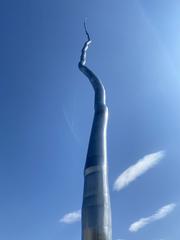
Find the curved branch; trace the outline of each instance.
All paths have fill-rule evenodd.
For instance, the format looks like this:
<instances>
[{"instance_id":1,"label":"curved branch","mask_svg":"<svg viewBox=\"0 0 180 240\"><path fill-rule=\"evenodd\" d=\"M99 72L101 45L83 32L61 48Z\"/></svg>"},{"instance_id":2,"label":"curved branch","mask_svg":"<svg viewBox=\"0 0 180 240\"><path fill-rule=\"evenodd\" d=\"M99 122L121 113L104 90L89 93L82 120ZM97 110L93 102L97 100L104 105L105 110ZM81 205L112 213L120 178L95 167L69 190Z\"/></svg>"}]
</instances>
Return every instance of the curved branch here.
<instances>
[{"instance_id":1,"label":"curved branch","mask_svg":"<svg viewBox=\"0 0 180 240\"><path fill-rule=\"evenodd\" d=\"M95 109L100 106L105 105L106 105L106 100L105 91L104 87L102 83L98 78L89 68L85 66L86 62L86 59L87 51L91 42L90 36L87 30L86 22L84 20L84 25L85 33L87 37L87 41L85 42L81 52L80 60L79 64L79 68L82 73L86 75L86 76L89 80L93 87L95 92Z\"/></svg>"}]
</instances>

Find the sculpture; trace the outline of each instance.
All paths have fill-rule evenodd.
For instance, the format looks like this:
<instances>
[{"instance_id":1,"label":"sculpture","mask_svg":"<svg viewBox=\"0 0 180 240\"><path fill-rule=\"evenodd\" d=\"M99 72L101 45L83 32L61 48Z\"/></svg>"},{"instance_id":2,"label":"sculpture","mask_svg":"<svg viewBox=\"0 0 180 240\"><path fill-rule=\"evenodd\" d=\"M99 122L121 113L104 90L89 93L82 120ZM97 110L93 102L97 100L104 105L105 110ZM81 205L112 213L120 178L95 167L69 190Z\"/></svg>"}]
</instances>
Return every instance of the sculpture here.
<instances>
[{"instance_id":1,"label":"sculpture","mask_svg":"<svg viewBox=\"0 0 180 240\"><path fill-rule=\"evenodd\" d=\"M84 171L84 190L83 194L82 215L82 240L112 240L111 213L111 209L109 192L108 181L107 154L107 137L106 139L108 116L108 109L106 105L106 96L105 89L101 81L97 77L86 65L86 54L91 41L89 34L86 27L86 23L84 21L84 26L87 40L83 46L79 64L79 68L82 73L86 75L90 82L93 88L95 93L94 108L94 117L90 137L88 149Z\"/></svg>"}]
</instances>

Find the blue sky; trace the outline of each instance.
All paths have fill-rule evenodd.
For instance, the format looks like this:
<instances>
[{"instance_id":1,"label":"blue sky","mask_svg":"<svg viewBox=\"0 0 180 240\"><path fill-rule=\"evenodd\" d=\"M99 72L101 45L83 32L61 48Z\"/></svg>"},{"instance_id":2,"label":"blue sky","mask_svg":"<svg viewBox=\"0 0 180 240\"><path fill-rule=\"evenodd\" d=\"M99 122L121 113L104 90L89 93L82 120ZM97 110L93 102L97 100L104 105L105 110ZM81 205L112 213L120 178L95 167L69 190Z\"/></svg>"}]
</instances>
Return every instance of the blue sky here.
<instances>
[{"instance_id":1,"label":"blue sky","mask_svg":"<svg viewBox=\"0 0 180 240\"><path fill-rule=\"evenodd\" d=\"M81 239L81 228L77 210L81 209L83 182L83 169L93 115L93 91L88 81L78 70L80 51L85 38L83 27L83 19L88 16L88 27L92 40L92 44L88 52L87 64L102 80L106 88L109 111L108 140L109 181L111 197L113 226L113 240L179 240L180 236L180 194L179 187L180 177L179 173L180 165L179 157L180 127L180 33L179 29L180 15L180 2L176 0L133 0L94 1L80 0L76 1L64 0L38 0L24 1L0 0L0 27L1 31L0 46L0 105L1 111L0 128L0 240L56 240L60 239L75 240ZM76 223L63 223L64 214L75 212ZM122 188L122 181L127 180L127 176L131 181Z\"/></svg>"}]
</instances>

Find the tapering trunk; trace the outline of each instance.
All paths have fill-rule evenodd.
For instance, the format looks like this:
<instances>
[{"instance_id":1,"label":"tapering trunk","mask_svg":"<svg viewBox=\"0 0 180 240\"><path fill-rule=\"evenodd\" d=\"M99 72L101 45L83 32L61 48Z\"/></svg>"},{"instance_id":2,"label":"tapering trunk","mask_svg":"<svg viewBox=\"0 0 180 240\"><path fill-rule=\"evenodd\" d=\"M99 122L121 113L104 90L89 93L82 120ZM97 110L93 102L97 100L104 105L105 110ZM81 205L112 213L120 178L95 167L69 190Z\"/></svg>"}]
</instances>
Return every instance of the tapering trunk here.
<instances>
[{"instance_id":1,"label":"tapering trunk","mask_svg":"<svg viewBox=\"0 0 180 240\"><path fill-rule=\"evenodd\" d=\"M87 32L86 28L85 28L88 40L84 45L82 52L80 61L79 66L80 71L84 73L88 78L93 87L95 92L94 113L94 117L89 143L86 161L84 171L84 190L83 194L82 215L82 240L112 240L111 219L111 212L109 192L108 181L107 153L107 139L106 139L108 116L108 109L106 105L106 100L105 91L104 87L102 83L90 69L85 66L86 60L86 52L91 41Z\"/></svg>"}]
</instances>

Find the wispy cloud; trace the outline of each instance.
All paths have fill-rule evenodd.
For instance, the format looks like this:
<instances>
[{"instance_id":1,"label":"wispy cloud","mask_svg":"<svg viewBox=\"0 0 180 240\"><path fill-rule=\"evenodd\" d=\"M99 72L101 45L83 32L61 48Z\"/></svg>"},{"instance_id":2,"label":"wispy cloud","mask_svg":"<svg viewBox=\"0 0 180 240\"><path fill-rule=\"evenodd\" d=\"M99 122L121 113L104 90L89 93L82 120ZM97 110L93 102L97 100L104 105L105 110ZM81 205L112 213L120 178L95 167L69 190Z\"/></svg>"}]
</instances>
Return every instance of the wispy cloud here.
<instances>
[{"instance_id":1,"label":"wispy cloud","mask_svg":"<svg viewBox=\"0 0 180 240\"><path fill-rule=\"evenodd\" d=\"M155 213L149 217L139 219L139 220L130 225L129 230L129 231L134 232L136 232L147 225L151 223L161 219L165 217L173 211L176 206L175 202L170 204L166 205L161 208Z\"/></svg>"},{"instance_id":2,"label":"wispy cloud","mask_svg":"<svg viewBox=\"0 0 180 240\"><path fill-rule=\"evenodd\" d=\"M146 155L136 163L137 164L132 165L121 174L116 180L113 187L115 191L119 191L130 184L133 181L141 175L143 174L151 168L158 164L161 159L165 156L165 152L164 151L160 151L158 152L157 152Z\"/></svg>"},{"instance_id":3,"label":"wispy cloud","mask_svg":"<svg viewBox=\"0 0 180 240\"><path fill-rule=\"evenodd\" d=\"M73 223L80 221L81 217L81 210L76 211L72 212L71 212L64 215L59 221L62 223L70 224Z\"/></svg>"}]
</instances>

